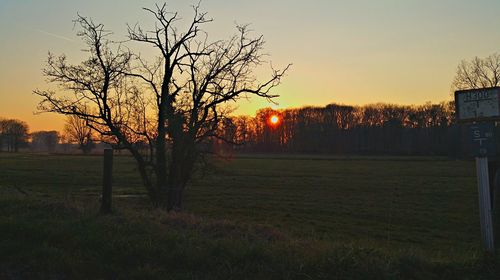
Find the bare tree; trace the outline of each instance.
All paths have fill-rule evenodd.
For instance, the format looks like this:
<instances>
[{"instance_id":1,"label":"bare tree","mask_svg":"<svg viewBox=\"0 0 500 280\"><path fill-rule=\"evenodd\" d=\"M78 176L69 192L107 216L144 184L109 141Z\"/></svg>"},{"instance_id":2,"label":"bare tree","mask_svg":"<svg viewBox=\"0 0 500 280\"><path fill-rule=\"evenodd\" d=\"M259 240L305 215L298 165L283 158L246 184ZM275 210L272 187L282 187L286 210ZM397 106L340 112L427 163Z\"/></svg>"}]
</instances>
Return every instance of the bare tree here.
<instances>
[{"instance_id":1,"label":"bare tree","mask_svg":"<svg viewBox=\"0 0 500 280\"><path fill-rule=\"evenodd\" d=\"M31 148L34 150L44 150L50 152L54 152L58 144L60 139L60 134L56 131L37 131L32 133L31 134Z\"/></svg>"},{"instance_id":2,"label":"bare tree","mask_svg":"<svg viewBox=\"0 0 500 280\"><path fill-rule=\"evenodd\" d=\"M95 146L93 136L93 132L91 128L87 126L87 122L83 119L76 115L69 115L66 120L64 128L64 133L66 138L69 143L77 144L79 149L85 154L89 154Z\"/></svg>"},{"instance_id":3,"label":"bare tree","mask_svg":"<svg viewBox=\"0 0 500 280\"><path fill-rule=\"evenodd\" d=\"M500 54L495 53L485 58L474 57L471 61L462 60L458 66L456 75L453 82L452 86L454 90L473 89L499 86L500 79Z\"/></svg>"},{"instance_id":4,"label":"bare tree","mask_svg":"<svg viewBox=\"0 0 500 280\"><path fill-rule=\"evenodd\" d=\"M2 151L4 145L7 147L7 151L12 152L18 152L20 147L26 144L28 139L28 131L29 133L28 125L24 122L19 120L13 119L0 119L0 151Z\"/></svg>"},{"instance_id":5,"label":"bare tree","mask_svg":"<svg viewBox=\"0 0 500 280\"><path fill-rule=\"evenodd\" d=\"M205 142L212 138L224 138L218 133L218 126L230 111L228 103L251 94L272 100L276 95L271 95L270 90L279 84L288 67L283 70L272 70L271 77L261 83L255 78L254 69L265 62L262 52L264 41L262 37L252 38L247 26L238 26L236 35L227 40L208 42L208 35L200 28L211 21L197 6L193 7L193 17L185 30L181 32L176 25L179 19L178 13L169 13L166 4L147 10L156 20L155 28L147 32L138 25L128 28L130 40L150 45L158 52L157 60L150 62L118 46L112 51L113 44L107 37L110 33L105 31L102 25L80 16L76 21L83 30L78 33L89 47L90 57L79 65L69 65L64 56L56 58L50 54L44 73L47 78L69 92L65 94L35 90L43 99L39 105L39 110L78 116L115 147L129 150L136 160L145 187L154 203L169 210L181 210L183 206L183 196L186 185L190 179ZM149 147L147 155L140 152L145 142Z\"/></svg>"}]
</instances>

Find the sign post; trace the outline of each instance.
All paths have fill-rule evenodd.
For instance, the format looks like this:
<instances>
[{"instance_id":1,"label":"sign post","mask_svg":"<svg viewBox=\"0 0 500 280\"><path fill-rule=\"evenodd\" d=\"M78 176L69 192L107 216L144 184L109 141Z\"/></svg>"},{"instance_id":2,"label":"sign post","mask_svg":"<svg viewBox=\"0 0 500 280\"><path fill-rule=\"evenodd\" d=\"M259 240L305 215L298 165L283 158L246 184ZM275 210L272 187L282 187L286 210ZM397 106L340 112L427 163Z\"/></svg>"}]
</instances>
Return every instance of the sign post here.
<instances>
[{"instance_id":1,"label":"sign post","mask_svg":"<svg viewBox=\"0 0 500 280\"><path fill-rule=\"evenodd\" d=\"M494 136L494 121L500 119L500 87L488 88L458 91L455 92L455 97L456 115L458 122L466 122L473 123L470 127L471 144L472 152L476 160L476 166L479 200L479 208L482 242L486 251L493 253L495 252L494 232L492 204L488 168L488 157L496 156L496 144Z\"/></svg>"},{"instance_id":2,"label":"sign post","mask_svg":"<svg viewBox=\"0 0 500 280\"><path fill-rule=\"evenodd\" d=\"M481 232L483 243L486 251L493 253L495 249L494 244L493 221L492 216L491 201L489 185L488 166L488 161L487 157L476 157L476 164L477 176L479 199L479 205Z\"/></svg>"}]
</instances>

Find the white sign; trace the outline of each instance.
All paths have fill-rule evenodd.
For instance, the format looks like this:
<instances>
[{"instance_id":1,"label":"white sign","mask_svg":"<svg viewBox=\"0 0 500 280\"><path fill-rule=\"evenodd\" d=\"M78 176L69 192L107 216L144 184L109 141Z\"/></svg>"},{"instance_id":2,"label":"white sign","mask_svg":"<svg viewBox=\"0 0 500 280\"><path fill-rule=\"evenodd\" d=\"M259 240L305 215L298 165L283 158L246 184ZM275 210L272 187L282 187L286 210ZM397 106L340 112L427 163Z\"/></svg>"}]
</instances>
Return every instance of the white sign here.
<instances>
[{"instance_id":1,"label":"white sign","mask_svg":"<svg viewBox=\"0 0 500 280\"><path fill-rule=\"evenodd\" d=\"M500 93L500 87L496 87L492 88L488 88L457 91L455 93L455 99L456 111L458 120L469 120L471 121L476 120L497 118L500 117L500 101L499 97Z\"/></svg>"}]
</instances>

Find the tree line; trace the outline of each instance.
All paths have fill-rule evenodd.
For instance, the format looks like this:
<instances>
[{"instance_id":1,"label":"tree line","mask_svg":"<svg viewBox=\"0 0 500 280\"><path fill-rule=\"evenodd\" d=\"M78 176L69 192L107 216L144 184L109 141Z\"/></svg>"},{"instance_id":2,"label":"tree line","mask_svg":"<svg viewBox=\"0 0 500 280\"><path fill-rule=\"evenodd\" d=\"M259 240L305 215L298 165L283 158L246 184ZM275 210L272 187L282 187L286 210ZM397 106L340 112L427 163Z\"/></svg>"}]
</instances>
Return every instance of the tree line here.
<instances>
[{"instance_id":1,"label":"tree line","mask_svg":"<svg viewBox=\"0 0 500 280\"><path fill-rule=\"evenodd\" d=\"M467 150L466 131L454 121L455 107L453 101L435 104L427 103L423 105L399 105L383 103L359 106L332 104L321 107L310 106L277 110L266 108L259 110L255 116L233 116L225 118L218 126L218 137L212 137L204 149L209 152L222 154L229 152L252 153L309 153L354 154L421 155L462 156ZM27 123L18 120L8 119L0 119L0 150L17 151L23 147L28 147L32 150L55 151L57 145L72 144L86 154L90 153L97 143L105 140L91 130L82 119L75 116L68 116L62 133L55 131L37 131L30 133ZM147 150L147 144L139 139L133 143L138 149L142 147ZM280 123L274 124L269 121L274 115Z\"/></svg>"},{"instance_id":2,"label":"tree line","mask_svg":"<svg viewBox=\"0 0 500 280\"><path fill-rule=\"evenodd\" d=\"M38 131L30 132L28 124L22 120L0 118L0 152L18 152L22 149L32 151L55 152L68 152L73 146L80 150L85 154L89 154L95 146L95 141L99 142L95 135L83 120L70 115L66 120L62 133L54 130L48 131Z\"/></svg>"},{"instance_id":3,"label":"tree line","mask_svg":"<svg viewBox=\"0 0 500 280\"><path fill-rule=\"evenodd\" d=\"M454 122L455 107L453 101L435 104L429 103L415 106L386 104L377 104L358 106L332 104L322 107L314 107L310 106L292 109L276 110L268 108L260 110L254 117L242 116L234 117L225 121L221 129L225 139L213 142L219 150L230 149L231 151L264 153L269 152L355 154L431 155L438 155L459 156L467 151L466 130ZM277 116L280 121L275 125L268 122L272 116Z\"/></svg>"}]
</instances>

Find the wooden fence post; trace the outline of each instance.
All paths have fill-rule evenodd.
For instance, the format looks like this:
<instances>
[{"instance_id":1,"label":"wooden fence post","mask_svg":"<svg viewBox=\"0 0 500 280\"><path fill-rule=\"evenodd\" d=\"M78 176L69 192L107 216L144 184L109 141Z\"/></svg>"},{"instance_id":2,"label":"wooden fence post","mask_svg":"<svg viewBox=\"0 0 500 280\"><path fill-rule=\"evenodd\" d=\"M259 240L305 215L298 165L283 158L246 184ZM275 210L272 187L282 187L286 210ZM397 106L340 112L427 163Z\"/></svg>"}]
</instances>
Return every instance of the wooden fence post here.
<instances>
[{"instance_id":1,"label":"wooden fence post","mask_svg":"<svg viewBox=\"0 0 500 280\"><path fill-rule=\"evenodd\" d=\"M103 184L102 195L101 208L100 210L102 214L111 213L112 205L112 176L113 154L113 149L104 149L104 153L103 176Z\"/></svg>"}]
</instances>

